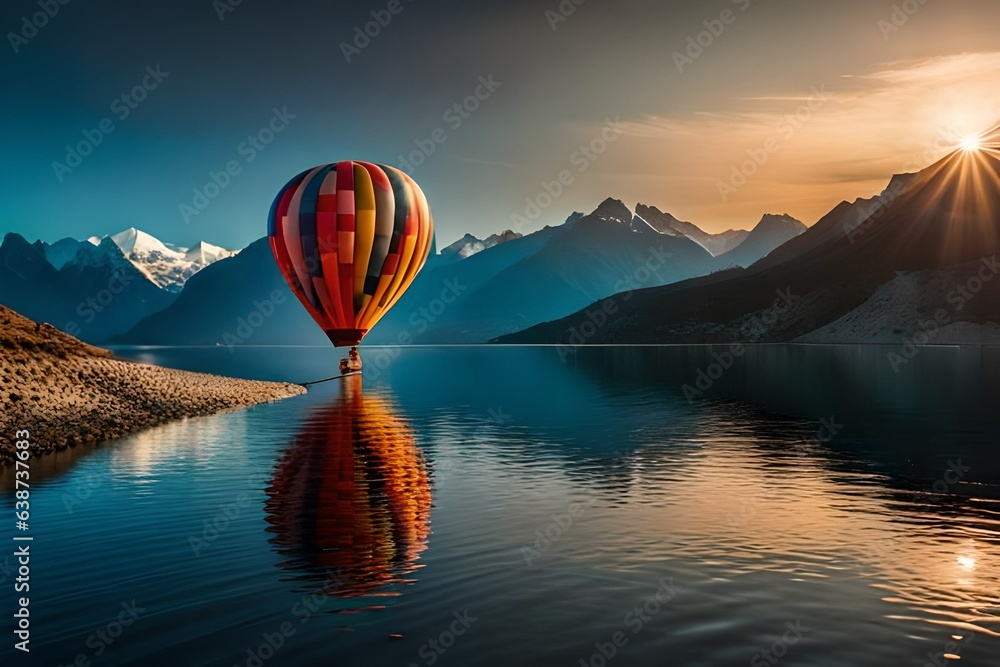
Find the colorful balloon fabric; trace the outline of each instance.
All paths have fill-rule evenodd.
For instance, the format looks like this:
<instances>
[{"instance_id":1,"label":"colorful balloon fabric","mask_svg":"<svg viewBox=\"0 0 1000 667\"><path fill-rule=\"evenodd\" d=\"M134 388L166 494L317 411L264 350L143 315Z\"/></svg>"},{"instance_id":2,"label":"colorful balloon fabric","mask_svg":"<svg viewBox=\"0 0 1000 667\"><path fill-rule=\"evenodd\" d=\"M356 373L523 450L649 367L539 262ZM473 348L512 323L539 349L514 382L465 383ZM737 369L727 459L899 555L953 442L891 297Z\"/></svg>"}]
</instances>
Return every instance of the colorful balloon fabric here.
<instances>
[{"instance_id":1,"label":"colorful balloon fabric","mask_svg":"<svg viewBox=\"0 0 1000 667\"><path fill-rule=\"evenodd\" d=\"M427 201L419 186L405 173L392 167L355 160L319 166L298 175L282 188L271 207L268 230L271 247L280 270L291 289L336 346L356 346L406 291L424 264L432 247L433 221Z\"/></svg>"}]
</instances>

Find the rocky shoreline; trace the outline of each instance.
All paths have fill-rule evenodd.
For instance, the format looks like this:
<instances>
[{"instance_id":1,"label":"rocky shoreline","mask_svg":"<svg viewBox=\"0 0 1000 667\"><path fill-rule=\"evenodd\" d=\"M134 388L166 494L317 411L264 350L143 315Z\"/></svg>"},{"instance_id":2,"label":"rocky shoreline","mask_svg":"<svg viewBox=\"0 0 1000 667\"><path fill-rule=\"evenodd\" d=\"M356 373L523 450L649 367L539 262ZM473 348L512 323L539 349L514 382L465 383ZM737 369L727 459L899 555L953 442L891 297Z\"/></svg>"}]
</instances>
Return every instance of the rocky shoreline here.
<instances>
[{"instance_id":1,"label":"rocky shoreline","mask_svg":"<svg viewBox=\"0 0 1000 667\"><path fill-rule=\"evenodd\" d=\"M208 415L305 394L306 388L296 384L252 381L169 369L115 359L110 351L86 344L45 324L38 324L0 305L0 465L9 465L14 459L15 432L26 429L30 434L32 455L36 456L83 444L114 440L145 429L179 419Z\"/></svg>"}]
</instances>

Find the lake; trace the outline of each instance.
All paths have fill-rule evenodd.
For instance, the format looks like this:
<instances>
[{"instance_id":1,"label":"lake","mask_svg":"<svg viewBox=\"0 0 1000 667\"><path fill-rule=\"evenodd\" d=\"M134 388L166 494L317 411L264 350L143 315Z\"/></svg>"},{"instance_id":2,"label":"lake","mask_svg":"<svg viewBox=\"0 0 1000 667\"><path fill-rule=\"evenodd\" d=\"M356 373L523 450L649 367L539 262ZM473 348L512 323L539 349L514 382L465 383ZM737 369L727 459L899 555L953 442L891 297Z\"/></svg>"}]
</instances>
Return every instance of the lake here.
<instances>
[{"instance_id":1,"label":"lake","mask_svg":"<svg viewBox=\"0 0 1000 667\"><path fill-rule=\"evenodd\" d=\"M95 448L81 448L32 462L32 664L47 665L522 665L845 665L1000 665L1000 349L766 345L733 350L723 347L550 348L538 347L368 348L364 376L313 386L309 395L251 409L175 423ZM118 348L121 357L180 368L302 383L336 373L337 353L330 348ZM0 582L12 586L11 549L2 550ZM15 504L8 470L0 494L8 518ZM13 532L12 519L2 522L7 541Z\"/></svg>"}]
</instances>

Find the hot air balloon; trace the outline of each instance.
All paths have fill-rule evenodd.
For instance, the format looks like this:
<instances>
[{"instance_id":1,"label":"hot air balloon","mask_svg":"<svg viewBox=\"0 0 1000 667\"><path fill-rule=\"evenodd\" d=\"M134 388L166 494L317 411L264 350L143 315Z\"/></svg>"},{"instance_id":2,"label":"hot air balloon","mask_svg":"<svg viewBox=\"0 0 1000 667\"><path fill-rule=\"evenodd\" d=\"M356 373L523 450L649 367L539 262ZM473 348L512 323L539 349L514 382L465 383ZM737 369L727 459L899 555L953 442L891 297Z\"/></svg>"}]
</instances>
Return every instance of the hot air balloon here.
<instances>
[{"instance_id":1,"label":"hot air balloon","mask_svg":"<svg viewBox=\"0 0 1000 667\"><path fill-rule=\"evenodd\" d=\"M356 160L318 166L298 174L282 188L271 207L267 229L271 247L283 277L316 322L322 327L335 346L356 346L404 293L424 265L432 245L433 220L422 190L406 173L394 168Z\"/></svg>"}]
</instances>

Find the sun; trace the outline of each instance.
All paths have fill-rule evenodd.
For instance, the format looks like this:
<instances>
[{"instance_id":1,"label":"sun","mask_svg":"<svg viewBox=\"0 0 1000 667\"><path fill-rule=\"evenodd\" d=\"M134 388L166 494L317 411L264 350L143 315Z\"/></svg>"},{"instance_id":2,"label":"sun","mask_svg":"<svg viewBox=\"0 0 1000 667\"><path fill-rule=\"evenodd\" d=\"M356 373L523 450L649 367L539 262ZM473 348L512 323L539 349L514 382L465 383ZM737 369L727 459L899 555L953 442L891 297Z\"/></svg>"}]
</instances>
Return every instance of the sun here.
<instances>
[{"instance_id":1,"label":"sun","mask_svg":"<svg viewBox=\"0 0 1000 667\"><path fill-rule=\"evenodd\" d=\"M967 152L973 152L981 150L981 142L979 137L975 135L968 135L961 140L960 145L963 150Z\"/></svg>"}]
</instances>

